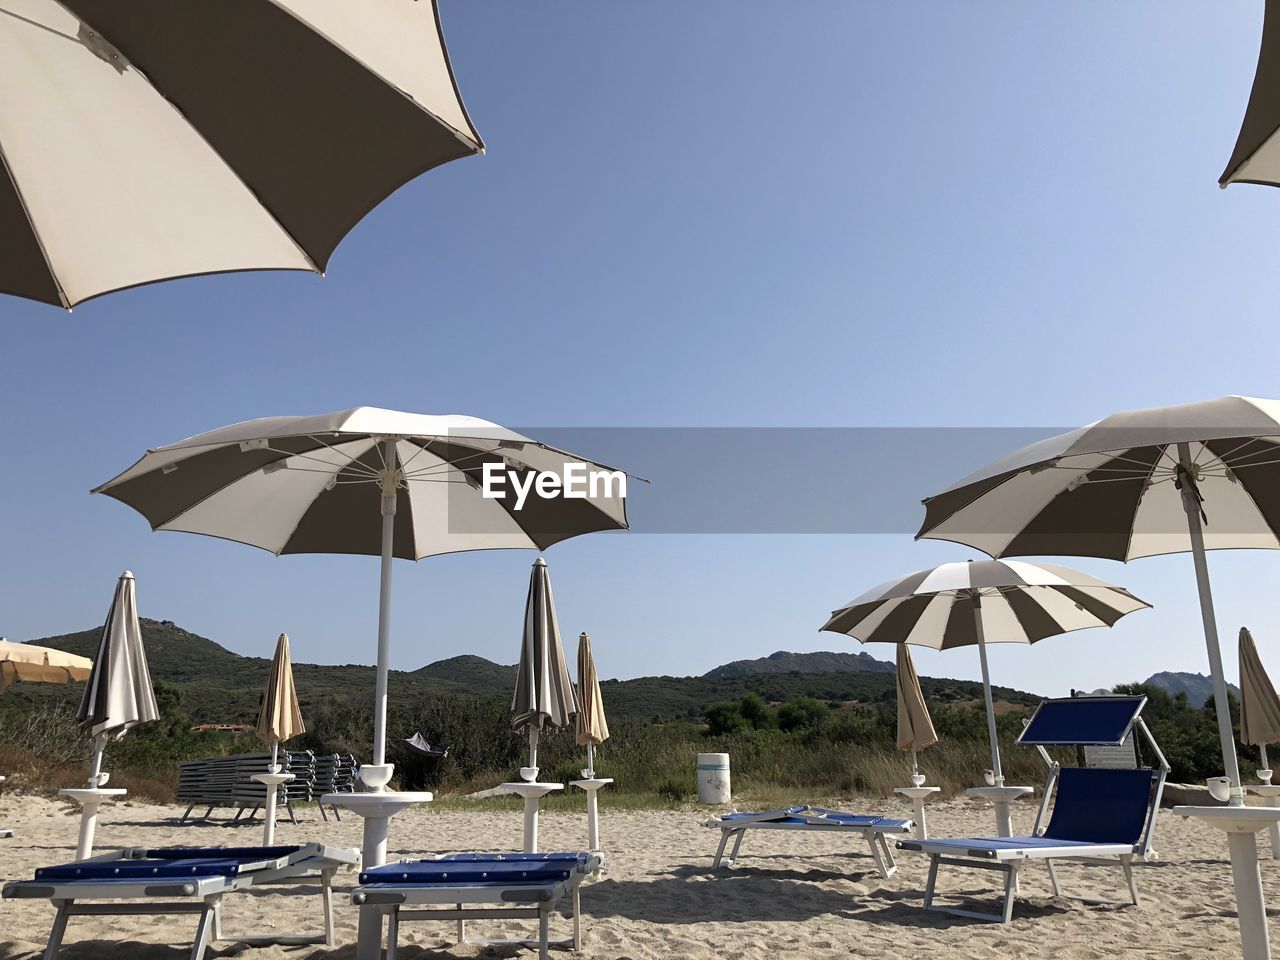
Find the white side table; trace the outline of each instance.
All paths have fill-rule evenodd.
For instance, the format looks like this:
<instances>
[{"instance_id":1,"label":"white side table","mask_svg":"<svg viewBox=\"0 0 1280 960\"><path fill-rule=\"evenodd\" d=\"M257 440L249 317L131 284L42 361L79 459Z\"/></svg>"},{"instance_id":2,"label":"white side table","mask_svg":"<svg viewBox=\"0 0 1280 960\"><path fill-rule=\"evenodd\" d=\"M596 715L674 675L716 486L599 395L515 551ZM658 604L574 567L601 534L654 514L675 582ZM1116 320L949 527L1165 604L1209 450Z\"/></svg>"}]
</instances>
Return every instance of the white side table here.
<instances>
[{"instance_id":1,"label":"white side table","mask_svg":"<svg viewBox=\"0 0 1280 960\"><path fill-rule=\"evenodd\" d=\"M265 847L274 845L277 803L277 796L280 785L295 779L295 775L286 773L265 773L252 775L251 780L262 783L266 786L264 842Z\"/></svg>"},{"instance_id":2,"label":"white side table","mask_svg":"<svg viewBox=\"0 0 1280 960\"><path fill-rule=\"evenodd\" d=\"M390 818L415 805L433 801L432 792L411 792L389 791L385 789L393 774L393 764L363 764L360 769L361 781L371 788L368 792L326 794L321 796L320 803L347 808L364 820L362 847L362 870L385 864ZM356 957L360 960L373 960L382 956L383 917L377 909L364 906L360 910Z\"/></svg>"},{"instance_id":3,"label":"white side table","mask_svg":"<svg viewBox=\"0 0 1280 960\"><path fill-rule=\"evenodd\" d=\"M985 786L966 789L966 795L984 798L992 801L995 805L997 828L997 836L1004 837L1013 836L1010 805L1013 801L1034 792L1034 788L1029 786Z\"/></svg>"},{"instance_id":4,"label":"white side table","mask_svg":"<svg viewBox=\"0 0 1280 960\"><path fill-rule=\"evenodd\" d=\"M1193 817L1227 833L1243 951L1243 960L1270 960L1269 940L1260 871L1257 856L1257 832L1274 827L1280 819L1280 807L1225 806L1176 806L1173 811L1176 816Z\"/></svg>"},{"instance_id":5,"label":"white side table","mask_svg":"<svg viewBox=\"0 0 1280 960\"><path fill-rule=\"evenodd\" d=\"M80 828L76 854L76 860L83 860L91 855L96 827L98 808L105 801L125 795L127 791L123 788L109 788L96 787L92 788L61 789L57 795L66 797L80 804L82 808Z\"/></svg>"},{"instance_id":6,"label":"white side table","mask_svg":"<svg viewBox=\"0 0 1280 960\"><path fill-rule=\"evenodd\" d=\"M916 786L896 788L895 793L905 796L913 800L914 807L915 835L916 839L928 839L925 810L925 800L932 794L940 791L941 787L920 785Z\"/></svg>"},{"instance_id":7,"label":"white side table","mask_svg":"<svg viewBox=\"0 0 1280 960\"><path fill-rule=\"evenodd\" d=\"M1280 806L1280 784L1263 783L1263 784L1249 785L1245 788L1266 800L1265 806L1273 808ZM1280 822L1272 822L1268 828L1271 854L1272 859L1280 859Z\"/></svg>"},{"instance_id":8,"label":"white side table","mask_svg":"<svg viewBox=\"0 0 1280 960\"><path fill-rule=\"evenodd\" d=\"M593 853L600 853L598 822L598 813L597 794L600 788L613 782L613 778L591 778L571 781L570 785L580 788L586 792L588 839L588 850Z\"/></svg>"},{"instance_id":9,"label":"white side table","mask_svg":"<svg viewBox=\"0 0 1280 960\"><path fill-rule=\"evenodd\" d=\"M524 799L524 828L523 849L525 853L538 853L538 822L540 798L554 791L563 790L564 785L559 783L544 783L524 781L499 784L499 788L504 792L515 794Z\"/></svg>"}]
</instances>

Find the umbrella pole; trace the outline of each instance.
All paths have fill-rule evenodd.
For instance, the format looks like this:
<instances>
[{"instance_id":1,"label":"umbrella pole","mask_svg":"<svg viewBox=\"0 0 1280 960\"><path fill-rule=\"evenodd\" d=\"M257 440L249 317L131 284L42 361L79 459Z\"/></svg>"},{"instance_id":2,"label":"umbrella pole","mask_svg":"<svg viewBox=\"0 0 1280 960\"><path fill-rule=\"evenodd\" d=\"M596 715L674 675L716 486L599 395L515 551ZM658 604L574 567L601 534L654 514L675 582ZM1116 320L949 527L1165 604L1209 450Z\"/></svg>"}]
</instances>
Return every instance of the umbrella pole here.
<instances>
[{"instance_id":1,"label":"umbrella pole","mask_svg":"<svg viewBox=\"0 0 1280 960\"><path fill-rule=\"evenodd\" d=\"M975 629L979 648L989 739L993 766L994 786L1002 787L1004 783L999 750L992 692L990 680L985 637L981 615L981 600L979 595L974 594L973 598Z\"/></svg>"},{"instance_id":2,"label":"umbrella pole","mask_svg":"<svg viewBox=\"0 0 1280 960\"><path fill-rule=\"evenodd\" d=\"M394 441L387 440L384 456L385 471L382 481L381 511L382 517L382 530L377 665L375 699L375 725L373 751L374 765L382 768L385 762L390 633L391 591L394 527L397 504L397 477L389 466L395 461Z\"/></svg>"},{"instance_id":3,"label":"umbrella pole","mask_svg":"<svg viewBox=\"0 0 1280 960\"><path fill-rule=\"evenodd\" d=\"M539 730L537 726L531 726L528 734L529 750L529 767L533 772L533 777L535 781L538 775L537 756L539 737Z\"/></svg>"},{"instance_id":4,"label":"umbrella pole","mask_svg":"<svg viewBox=\"0 0 1280 960\"><path fill-rule=\"evenodd\" d=\"M911 751L912 773L913 778L918 777L919 775L918 760L918 752L914 746Z\"/></svg>"},{"instance_id":5,"label":"umbrella pole","mask_svg":"<svg viewBox=\"0 0 1280 960\"><path fill-rule=\"evenodd\" d=\"M1198 588L1204 633L1210 666L1225 774L1230 780L1230 806L1240 806L1244 804L1233 728L1221 657L1216 620L1209 578L1201 517L1201 506L1193 483L1185 479L1182 492L1184 509L1186 513ZM1193 469L1188 443L1178 443L1179 461L1188 479Z\"/></svg>"},{"instance_id":6,"label":"umbrella pole","mask_svg":"<svg viewBox=\"0 0 1280 960\"><path fill-rule=\"evenodd\" d=\"M1269 784L1271 778L1266 745L1261 743L1260 748L1261 765L1262 771L1267 771L1267 776L1265 782Z\"/></svg>"},{"instance_id":7,"label":"umbrella pole","mask_svg":"<svg viewBox=\"0 0 1280 960\"><path fill-rule=\"evenodd\" d=\"M100 735L94 738L94 749L91 761L91 772L89 778L88 785L89 789L94 789L100 786L99 780L101 775L102 760L105 747L106 739L105 735Z\"/></svg>"},{"instance_id":8,"label":"umbrella pole","mask_svg":"<svg viewBox=\"0 0 1280 960\"><path fill-rule=\"evenodd\" d=\"M587 779L594 779L595 775L594 768L594 742L588 741L587 746L587 768L586 775ZM1264 749L1264 758L1265 756L1265 746Z\"/></svg>"}]
</instances>

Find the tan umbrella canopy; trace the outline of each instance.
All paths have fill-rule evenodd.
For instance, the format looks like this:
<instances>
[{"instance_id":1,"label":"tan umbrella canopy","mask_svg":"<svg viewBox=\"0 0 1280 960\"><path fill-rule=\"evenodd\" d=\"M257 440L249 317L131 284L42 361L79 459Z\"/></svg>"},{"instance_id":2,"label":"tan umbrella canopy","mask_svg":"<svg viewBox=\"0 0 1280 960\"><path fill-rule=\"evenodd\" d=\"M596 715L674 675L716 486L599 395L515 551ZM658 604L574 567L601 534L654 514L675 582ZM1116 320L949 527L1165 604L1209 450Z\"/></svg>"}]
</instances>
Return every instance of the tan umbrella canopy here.
<instances>
[{"instance_id":1,"label":"tan umbrella canopy","mask_svg":"<svg viewBox=\"0 0 1280 960\"><path fill-rule=\"evenodd\" d=\"M912 776L919 776L917 752L935 744L939 739L933 726L909 649L908 644L899 644L897 650L896 682L898 713L897 748L912 753Z\"/></svg>"},{"instance_id":2,"label":"tan umbrella canopy","mask_svg":"<svg viewBox=\"0 0 1280 960\"><path fill-rule=\"evenodd\" d=\"M0 692L4 692L15 682L65 683L86 680L92 671L93 663L90 659L51 648L12 642L0 637Z\"/></svg>"},{"instance_id":3,"label":"tan umbrella canopy","mask_svg":"<svg viewBox=\"0 0 1280 960\"><path fill-rule=\"evenodd\" d=\"M1262 664L1253 639L1247 628L1241 628L1239 636L1239 657L1241 700L1241 742L1261 747L1262 768L1269 769L1266 745L1280 741L1280 699Z\"/></svg>"},{"instance_id":4,"label":"tan umbrella canopy","mask_svg":"<svg viewBox=\"0 0 1280 960\"><path fill-rule=\"evenodd\" d=\"M594 778L594 747L604 742L609 736L597 670L594 660L589 636L584 631L580 634L577 658L578 684L578 710L576 719L577 743L587 747L587 772L583 775L588 779Z\"/></svg>"},{"instance_id":5,"label":"tan umbrella canopy","mask_svg":"<svg viewBox=\"0 0 1280 960\"><path fill-rule=\"evenodd\" d=\"M281 634L278 640L262 705L256 731L260 740L272 747L272 772L278 772L278 752L279 744L305 731L292 671L289 639L286 634Z\"/></svg>"},{"instance_id":6,"label":"tan umbrella canopy","mask_svg":"<svg viewBox=\"0 0 1280 960\"><path fill-rule=\"evenodd\" d=\"M437 166L484 150L456 89L434 2L278 0L253 3L176 3L169 0L22 0L0 5L0 252L0 291L66 307L103 293L175 277L245 270L324 270L337 244L368 212L407 181Z\"/></svg>"},{"instance_id":7,"label":"tan umbrella canopy","mask_svg":"<svg viewBox=\"0 0 1280 960\"><path fill-rule=\"evenodd\" d=\"M1224 188L1232 183L1250 183L1280 186L1280 139L1275 136L1280 127L1280 1L1266 0L1263 32L1254 82L1233 154L1219 180L1219 185Z\"/></svg>"}]
</instances>

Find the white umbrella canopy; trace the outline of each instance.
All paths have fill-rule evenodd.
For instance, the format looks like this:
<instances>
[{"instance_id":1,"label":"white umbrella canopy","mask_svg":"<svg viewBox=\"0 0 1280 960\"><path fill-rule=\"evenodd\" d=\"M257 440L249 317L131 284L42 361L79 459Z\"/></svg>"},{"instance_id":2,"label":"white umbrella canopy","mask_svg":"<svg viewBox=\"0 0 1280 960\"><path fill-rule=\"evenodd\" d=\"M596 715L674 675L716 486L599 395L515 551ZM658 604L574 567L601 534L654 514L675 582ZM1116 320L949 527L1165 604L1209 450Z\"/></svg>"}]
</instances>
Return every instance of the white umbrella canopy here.
<instances>
[{"instance_id":1,"label":"white umbrella canopy","mask_svg":"<svg viewBox=\"0 0 1280 960\"><path fill-rule=\"evenodd\" d=\"M455 86L435 2L307 0L198 4L151 0L12 0L0 9L0 245L0 291L67 307L106 292L180 276L263 269L324 271L337 244L365 214L407 181L445 162L484 151Z\"/></svg>"},{"instance_id":2,"label":"white umbrella canopy","mask_svg":"<svg viewBox=\"0 0 1280 960\"><path fill-rule=\"evenodd\" d=\"M1150 606L1126 590L1070 568L1050 564L990 560L947 563L889 581L867 592L834 612L821 630L849 635L861 641L920 645L940 650L977 644L979 650L995 785L1004 785L986 649L987 643L1035 643L1044 638L1091 627L1111 626L1125 615Z\"/></svg>"},{"instance_id":3,"label":"white umbrella canopy","mask_svg":"<svg viewBox=\"0 0 1280 960\"><path fill-rule=\"evenodd\" d=\"M29 644L12 642L0 637L0 694L15 682L37 682L65 684L72 681L82 681L88 679L92 671L93 660L51 648Z\"/></svg>"},{"instance_id":4,"label":"white umbrella canopy","mask_svg":"<svg viewBox=\"0 0 1280 960\"><path fill-rule=\"evenodd\" d=\"M1280 129L1280 4L1275 0L1266 0L1261 46L1254 80L1246 111L1234 150L1219 180L1219 185L1224 188L1232 183L1250 183L1280 186L1280 138L1275 136Z\"/></svg>"},{"instance_id":5,"label":"white umbrella canopy","mask_svg":"<svg viewBox=\"0 0 1280 960\"><path fill-rule=\"evenodd\" d=\"M552 590L545 560L539 557L533 565L527 599L517 680L511 707L513 729L527 732L529 739L529 769L534 780L537 775L537 742L542 731L561 729L570 723L577 709L562 644Z\"/></svg>"},{"instance_id":6,"label":"white umbrella canopy","mask_svg":"<svg viewBox=\"0 0 1280 960\"><path fill-rule=\"evenodd\" d=\"M132 573L126 570L119 578L96 658L77 715L81 730L94 739L94 755L90 784L97 787L103 751L107 739L118 740L135 727L157 720L159 716L142 639L137 611L135 581Z\"/></svg>"}]
</instances>

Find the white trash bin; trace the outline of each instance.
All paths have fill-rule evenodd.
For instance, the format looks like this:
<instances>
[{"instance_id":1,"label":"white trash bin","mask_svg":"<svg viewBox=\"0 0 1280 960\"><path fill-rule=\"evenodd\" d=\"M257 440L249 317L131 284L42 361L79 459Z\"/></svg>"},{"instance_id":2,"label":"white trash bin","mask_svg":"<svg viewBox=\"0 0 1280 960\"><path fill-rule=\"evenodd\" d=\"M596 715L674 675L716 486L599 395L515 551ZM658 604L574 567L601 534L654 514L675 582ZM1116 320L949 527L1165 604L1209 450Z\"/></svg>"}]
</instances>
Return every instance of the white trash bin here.
<instances>
[{"instance_id":1,"label":"white trash bin","mask_svg":"<svg viewBox=\"0 0 1280 960\"><path fill-rule=\"evenodd\" d=\"M698 753L697 758L696 771L698 795L699 802L705 804L728 804L731 799L730 760L728 753Z\"/></svg>"}]
</instances>

